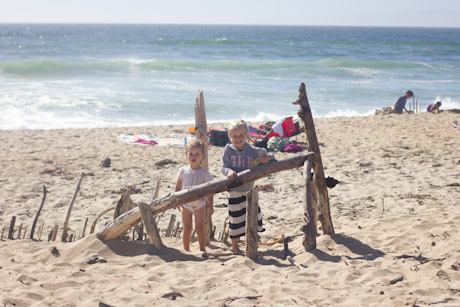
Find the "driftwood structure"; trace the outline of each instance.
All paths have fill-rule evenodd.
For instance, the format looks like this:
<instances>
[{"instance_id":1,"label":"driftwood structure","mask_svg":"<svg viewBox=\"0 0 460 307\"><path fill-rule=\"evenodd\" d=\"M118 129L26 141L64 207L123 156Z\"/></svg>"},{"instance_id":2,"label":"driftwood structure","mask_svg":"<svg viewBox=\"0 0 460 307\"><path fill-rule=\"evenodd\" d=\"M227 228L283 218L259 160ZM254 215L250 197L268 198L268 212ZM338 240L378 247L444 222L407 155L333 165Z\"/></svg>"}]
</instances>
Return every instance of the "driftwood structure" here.
<instances>
[{"instance_id":1,"label":"driftwood structure","mask_svg":"<svg viewBox=\"0 0 460 307\"><path fill-rule=\"evenodd\" d=\"M136 206L129 197L129 190L123 194L116 208L109 208L97 216L92 225L90 233L94 232L97 220L110 210L115 210L114 220L108 224L97 235L98 239L105 240L117 238L132 227L139 228L137 224L143 221L151 243L159 250L164 248L160 236L155 215L166 210L175 208L185 203L200 199L206 196L226 191L243 184L251 182L274 173L303 166L303 192L302 201L304 205L304 225L300 228L304 234L304 244L306 251L316 249L317 218L320 220L324 234L333 234L334 230L331 218L328 193L317 137L304 83L299 86L298 100L292 104L300 105L298 114L303 122L308 142L308 152L296 155L289 158L262 164L239 173L237 182L222 178L173 193L158 199L161 181L157 181L152 202L149 204L141 203ZM257 226L258 204L258 190L256 186L247 196L246 235L246 256L252 259L257 259L257 246L262 244L258 241ZM207 145L208 141L206 117L204 106L203 92L200 90L195 105L195 128L196 138L202 141ZM66 219L63 228L62 240L66 241L69 220L72 208L82 181L83 174L80 179L69 207ZM176 217L173 213L165 236L179 236L181 231L180 222L174 227ZM207 243L211 240L215 231L210 214L206 219L206 235ZM46 198L46 186L44 186L43 198L31 229L30 238L33 239L37 220ZM7 238L14 239L16 217L12 216ZM56 223L48 236L48 241L55 241L59 227ZM270 245L280 241L284 242L286 252L287 244L294 236L283 238L264 245ZM27 227L23 231L22 223L17 230L17 238L21 239L22 230L25 238ZM203 166L208 168L208 149L206 145ZM303 268L286 254L287 259L300 269ZM44 226L43 222L38 231L38 241L40 239ZM221 240L226 241L225 221ZM72 233L67 241L71 242L76 237ZM138 239L142 240L144 236L141 229ZM84 238L88 219L86 219L83 234ZM3 241L4 229L2 229L1 237ZM313 178L311 174L312 168L314 172Z\"/></svg>"},{"instance_id":2,"label":"driftwood structure","mask_svg":"<svg viewBox=\"0 0 460 307\"><path fill-rule=\"evenodd\" d=\"M203 167L209 170L208 159L208 133L206 115L204 100L203 91L200 90L196 99L194 107L195 115L195 133L196 139L202 141L204 145ZM209 243L212 238L213 229L211 212L208 210L206 210L205 225L205 232L206 242Z\"/></svg>"},{"instance_id":3,"label":"driftwood structure","mask_svg":"<svg viewBox=\"0 0 460 307\"><path fill-rule=\"evenodd\" d=\"M208 195L212 195L221 192L226 191L234 187L235 182L223 178L195 186L186 190L182 190L156 200L148 205L154 214L170 209L175 208L185 203L200 199ZM309 156L314 154L309 152L278 161L274 161L237 173L241 184L252 182L256 180L274 173L290 169L301 167ZM109 240L117 237L122 233L138 223L141 218L138 208L135 208L118 217L97 234L97 237L102 240Z\"/></svg>"}]
</instances>

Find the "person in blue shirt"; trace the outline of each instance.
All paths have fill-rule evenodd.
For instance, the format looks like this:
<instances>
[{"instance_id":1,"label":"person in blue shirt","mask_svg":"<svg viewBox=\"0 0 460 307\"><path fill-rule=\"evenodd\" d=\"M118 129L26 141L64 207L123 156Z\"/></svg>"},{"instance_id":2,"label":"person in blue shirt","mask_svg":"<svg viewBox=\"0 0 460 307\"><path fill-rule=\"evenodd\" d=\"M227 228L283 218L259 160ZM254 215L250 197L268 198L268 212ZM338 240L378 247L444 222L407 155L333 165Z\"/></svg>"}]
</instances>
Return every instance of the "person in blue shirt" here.
<instances>
[{"instance_id":1,"label":"person in blue shirt","mask_svg":"<svg viewBox=\"0 0 460 307\"><path fill-rule=\"evenodd\" d=\"M407 99L413 97L413 92L409 90L405 93L405 95L400 97L396 102L392 111L392 113L398 114L402 114L404 109L407 113L412 113L405 108Z\"/></svg>"}]
</instances>

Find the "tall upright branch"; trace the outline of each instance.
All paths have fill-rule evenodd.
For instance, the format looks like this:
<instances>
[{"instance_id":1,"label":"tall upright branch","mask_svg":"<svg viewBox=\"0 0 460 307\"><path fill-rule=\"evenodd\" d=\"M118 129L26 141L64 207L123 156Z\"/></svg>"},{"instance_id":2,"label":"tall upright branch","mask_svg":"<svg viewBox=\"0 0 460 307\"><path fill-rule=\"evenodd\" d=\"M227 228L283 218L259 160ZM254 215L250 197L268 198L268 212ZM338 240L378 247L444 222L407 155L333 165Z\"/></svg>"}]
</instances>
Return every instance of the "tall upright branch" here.
<instances>
[{"instance_id":1,"label":"tall upright branch","mask_svg":"<svg viewBox=\"0 0 460 307\"><path fill-rule=\"evenodd\" d=\"M313 119L307 96L305 84L301 83L298 94L298 100L292 104L299 104L301 109L298 111L298 115L304 123L308 141L308 150L314 152L312 159L312 164L314 171L314 180L318 189L319 201L319 219L322 225L324 235L325 234L330 234L334 233L334 230L330 213L329 199L320 150Z\"/></svg>"},{"instance_id":2,"label":"tall upright branch","mask_svg":"<svg viewBox=\"0 0 460 307\"><path fill-rule=\"evenodd\" d=\"M194 106L195 116L195 133L196 139L201 141L204 145L203 167L209 170L208 161L208 133L205 107L204 100L203 91L200 90L198 95ZM208 244L211 240L212 228L212 216L210 211L206 209L205 224L205 233L206 241Z\"/></svg>"}]
</instances>

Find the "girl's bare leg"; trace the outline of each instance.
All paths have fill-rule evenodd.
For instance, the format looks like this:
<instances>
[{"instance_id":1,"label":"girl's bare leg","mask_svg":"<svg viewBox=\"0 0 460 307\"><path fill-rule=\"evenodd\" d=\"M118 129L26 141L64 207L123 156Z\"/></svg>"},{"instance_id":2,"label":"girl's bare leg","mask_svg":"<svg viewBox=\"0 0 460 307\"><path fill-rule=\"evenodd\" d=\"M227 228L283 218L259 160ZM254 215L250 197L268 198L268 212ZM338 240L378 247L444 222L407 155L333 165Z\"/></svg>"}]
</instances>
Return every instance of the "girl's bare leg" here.
<instances>
[{"instance_id":1,"label":"girl's bare leg","mask_svg":"<svg viewBox=\"0 0 460 307\"><path fill-rule=\"evenodd\" d=\"M184 248L186 251L190 251L190 246L192 230L193 225L192 224L192 219L193 213L189 210L183 207L182 212L183 232L183 244Z\"/></svg>"},{"instance_id":2,"label":"girl's bare leg","mask_svg":"<svg viewBox=\"0 0 460 307\"><path fill-rule=\"evenodd\" d=\"M205 228L206 206L201 208L194 211L195 219L195 229L197 236L200 248L200 251L206 252L206 243Z\"/></svg>"}]
</instances>

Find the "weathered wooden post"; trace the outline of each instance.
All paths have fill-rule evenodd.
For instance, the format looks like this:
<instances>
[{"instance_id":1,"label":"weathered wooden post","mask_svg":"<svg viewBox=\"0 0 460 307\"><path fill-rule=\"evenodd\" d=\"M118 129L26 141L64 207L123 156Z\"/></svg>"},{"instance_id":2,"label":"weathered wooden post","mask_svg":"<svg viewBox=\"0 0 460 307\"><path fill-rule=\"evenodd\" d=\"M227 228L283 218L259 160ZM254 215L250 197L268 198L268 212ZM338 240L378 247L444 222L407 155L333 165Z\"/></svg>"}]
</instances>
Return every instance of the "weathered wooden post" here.
<instances>
[{"instance_id":1,"label":"weathered wooden post","mask_svg":"<svg viewBox=\"0 0 460 307\"><path fill-rule=\"evenodd\" d=\"M204 145L203 167L209 170L208 161L208 133L206 115L205 107L204 102L203 91L200 90L196 99L194 107L195 115L195 135L196 139L201 141ZM212 216L210 211L206 209L205 229L206 243L209 243L213 239L211 236L213 227L212 222Z\"/></svg>"},{"instance_id":2,"label":"weathered wooden post","mask_svg":"<svg viewBox=\"0 0 460 307\"><path fill-rule=\"evenodd\" d=\"M66 241L67 235L68 226L72 209L78 193L84 175L83 173L80 177L78 182L73 196L70 204L68 210L65 222L64 222L62 238L62 241Z\"/></svg>"},{"instance_id":3,"label":"weathered wooden post","mask_svg":"<svg viewBox=\"0 0 460 307\"><path fill-rule=\"evenodd\" d=\"M165 235L165 237L170 237L175 223L176 216L175 214L171 214L170 219Z\"/></svg>"},{"instance_id":4,"label":"weathered wooden post","mask_svg":"<svg viewBox=\"0 0 460 307\"><path fill-rule=\"evenodd\" d=\"M139 209L147 234L149 235L150 243L154 245L157 250L162 250L164 247L162 243L156 223L153 215L152 212L149 207L148 204L144 203L139 203L138 205Z\"/></svg>"},{"instance_id":5,"label":"weathered wooden post","mask_svg":"<svg viewBox=\"0 0 460 307\"><path fill-rule=\"evenodd\" d=\"M312 204L311 185L311 166L310 159L305 161L304 168L303 179L304 177L304 190L303 188L304 196L304 218L305 224L301 228L302 232L305 234L303 242L306 252L316 248L316 236L317 232L316 223L316 216L314 212Z\"/></svg>"},{"instance_id":6,"label":"weathered wooden post","mask_svg":"<svg viewBox=\"0 0 460 307\"><path fill-rule=\"evenodd\" d=\"M253 260L257 258L258 236L258 188L254 187L252 191L248 192L247 197L246 220L246 248L245 253L246 257L248 257Z\"/></svg>"},{"instance_id":7,"label":"weathered wooden post","mask_svg":"<svg viewBox=\"0 0 460 307\"><path fill-rule=\"evenodd\" d=\"M325 179L321 156L315 128L312 115L307 96L305 84L301 83L298 94L298 100L292 104L299 104L301 108L298 112L298 115L302 120L304 124L308 141L308 150L314 152L312 159L312 164L314 171L314 180L317 187L319 199L319 219L322 225L324 235L325 234L333 234L334 230L331 217L327 187Z\"/></svg>"},{"instance_id":8,"label":"weathered wooden post","mask_svg":"<svg viewBox=\"0 0 460 307\"><path fill-rule=\"evenodd\" d=\"M43 185L43 195L41 203L34 219L31 229L30 236L30 237L28 238L33 239L35 228L39 215L42 209L46 199L47 189L46 185Z\"/></svg>"},{"instance_id":9,"label":"weathered wooden post","mask_svg":"<svg viewBox=\"0 0 460 307\"><path fill-rule=\"evenodd\" d=\"M10 226L9 228L8 237L6 238L10 239L14 239L13 237L14 233L14 229L16 220L16 216L13 216L11 220Z\"/></svg>"}]
</instances>

